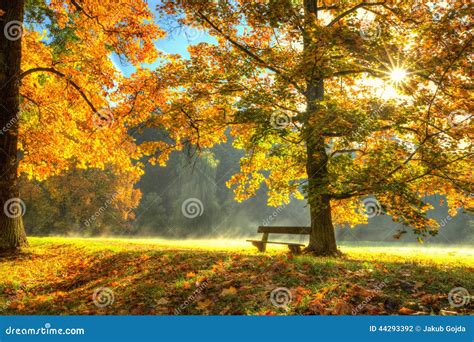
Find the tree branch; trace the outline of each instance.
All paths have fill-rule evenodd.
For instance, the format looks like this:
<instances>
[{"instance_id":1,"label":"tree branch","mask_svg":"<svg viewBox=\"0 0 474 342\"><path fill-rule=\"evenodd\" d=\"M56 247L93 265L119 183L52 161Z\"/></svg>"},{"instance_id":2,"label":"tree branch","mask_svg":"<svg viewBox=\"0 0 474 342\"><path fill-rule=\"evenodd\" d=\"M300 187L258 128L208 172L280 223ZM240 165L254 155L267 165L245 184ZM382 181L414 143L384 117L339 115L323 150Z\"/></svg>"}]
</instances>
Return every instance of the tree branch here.
<instances>
[{"instance_id":1,"label":"tree branch","mask_svg":"<svg viewBox=\"0 0 474 342\"><path fill-rule=\"evenodd\" d=\"M92 110L93 110L94 114L98 112L95 107L81 88L78 84L73 81L67 76L61 72L53 68L47 67L36 67L38 68L33 68L26 71L20 74L19 78L20 80L31 74L39 72L45 72L55 74L55 75L65 79L70 84L78 91L81 96Z\"/></svg>"},{"instance_id":2,"label":"tree branch","mask_svg":"<svg viewBox=\"0 0 474 342\"><path fill-rule=\"evenodd\" d=\"M262 65L266 68L276 73L286 81L291 84L302 94L304 94L304 92L298 84L289 77L283 74L277 67L270 65L259 56L249 50L249 48L242 45L232 38L216 25L207 17L200 11L197 11L197 15L223 37L238 49Z\"/></svg>"},{"instance_id":3,"label":"tree branch","mask_svg":"<svg viewBox=\"0 0 474 342\"><path fill-rule=\"evenodd\" d=\"M342 13L332 20L327 26L327 27L331 27L348 15L356 11L360 8L367 7L383 5L385 5L386 1L382 2L373 3L365 2L360 3L352 8Z\"/></svg>"}]
</instances>

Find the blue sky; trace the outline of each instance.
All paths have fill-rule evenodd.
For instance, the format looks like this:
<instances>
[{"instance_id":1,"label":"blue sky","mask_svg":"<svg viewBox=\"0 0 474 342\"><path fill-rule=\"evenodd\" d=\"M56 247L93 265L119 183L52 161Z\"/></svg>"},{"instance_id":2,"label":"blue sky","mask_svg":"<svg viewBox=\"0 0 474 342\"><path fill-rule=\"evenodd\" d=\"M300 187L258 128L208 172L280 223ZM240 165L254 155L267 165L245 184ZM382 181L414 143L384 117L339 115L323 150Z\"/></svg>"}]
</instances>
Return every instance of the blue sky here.
<instances>
[{"instance_id":1,"label":"blue sky","mask_svg":"<svg viewBox=\"0 0 474 342\"><path fill-rule=\"evenodd\" d=\"M160 50L166 53L179 54L187 59L189 55L187 49L188 46L197 44L201 42L207 42L211 43L216 41L203 31L199 31L192 28L186 28L181 31L174 32L163 39L156 41L155 46ZM122 64L117 56L112 56L112 59L116 67L122 71L124 75L129 76L134 70L133 66L125 64ZM148 0L149 7L151 8L157 17L159 16L156 10L157 5L162 1L158 0ZM159 62L151 65L142 65L151 69L155 69ZM159 19L156 18L157 24L164 29L166 29L166 24L160 25Z\"/></svg>"}]
</instances>

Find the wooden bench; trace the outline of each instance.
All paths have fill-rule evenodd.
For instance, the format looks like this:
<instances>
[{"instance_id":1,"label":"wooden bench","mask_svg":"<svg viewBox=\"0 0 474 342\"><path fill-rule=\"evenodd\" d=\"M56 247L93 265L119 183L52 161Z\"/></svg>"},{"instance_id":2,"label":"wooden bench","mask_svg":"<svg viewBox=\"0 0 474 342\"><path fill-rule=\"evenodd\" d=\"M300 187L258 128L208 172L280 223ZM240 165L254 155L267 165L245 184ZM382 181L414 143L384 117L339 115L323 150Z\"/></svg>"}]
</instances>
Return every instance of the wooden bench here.
<instances>
[{"instance_id":1,"label":"wooden bench","mask_svg":"<svg viewBox=\"0 0 474 342\"><path fill-rule=\"evenodd\" d=\"M298 227L276 226L259 226L257 232L263 234L261 240L246 240L257 247L260 252L265 252L267 244L280 244L287 245L289 248L291 253L296 254L301 254L301 247L304 247L304 244L296 243L282 242L272 241L268 241L269 234L280 234L303 235L310 235L310 227Z\"/></svg>"}]
</instances>

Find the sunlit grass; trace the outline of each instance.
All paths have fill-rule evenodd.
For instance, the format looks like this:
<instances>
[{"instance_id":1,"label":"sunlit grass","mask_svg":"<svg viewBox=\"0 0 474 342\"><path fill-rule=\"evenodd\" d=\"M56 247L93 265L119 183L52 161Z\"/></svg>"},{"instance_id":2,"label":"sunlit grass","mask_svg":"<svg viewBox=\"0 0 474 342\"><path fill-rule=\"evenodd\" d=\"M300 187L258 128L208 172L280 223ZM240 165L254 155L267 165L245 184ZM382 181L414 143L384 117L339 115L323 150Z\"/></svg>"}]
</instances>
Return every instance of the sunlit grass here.
<instances>
[{"instance_id":1,"label":"sunlit grass","mask_svg":"<svg viewBox=\"0 0 474 342\"><path fill-rule=\"evenodd\" d=\"M155 238L76 238L56 237L40 238L34 237L30 239L30 243L33 248L45 244L53 243L58 244L71 244L89 249L107 249L113 251L120 251L133 249L180 250L191 250L236 253L253 254L259 254L254 246L242 239L194 239L178 240ZM358 244L352 243L341 243L340 248L347 258L354 260L375 260L387 262L406 262L429 263L464 266L474 266L474 246L457 247L424 245L415 243L406 245L395 243L362 242ZM267 254L278 254L287 252L286 246L278 245L268 245Z\"/></svg>"}]
</instances>

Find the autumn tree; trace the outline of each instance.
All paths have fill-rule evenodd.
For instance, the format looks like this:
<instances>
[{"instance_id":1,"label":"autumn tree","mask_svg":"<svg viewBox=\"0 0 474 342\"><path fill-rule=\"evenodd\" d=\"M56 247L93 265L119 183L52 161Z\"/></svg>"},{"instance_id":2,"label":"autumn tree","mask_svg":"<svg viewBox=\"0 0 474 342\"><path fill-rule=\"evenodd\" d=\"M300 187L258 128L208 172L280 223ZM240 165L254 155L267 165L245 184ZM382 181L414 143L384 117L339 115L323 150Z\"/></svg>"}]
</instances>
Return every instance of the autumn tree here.
<instances>
[{"instance_id":1,"label":"autumn tree","mask_svg":"<svg viewBox=\"0 0 474 342\"><path fill-rule=\"evenodd\" d=\"M217 42L190 45L190 60L177 60L168 66L177 81L174 106L166 105L184 128L194 131L192 143L199 147L202 142L209 144L209 139L225 140L224 129L230 125L235 147L246 150L239 173L233 176L229 183L234 189L238 200L248 199L264 183L269 189L269 203L275 205L289 201L290 196L307 199L311 215L311 234L307 251L319 255L338 255L333 224L354 224L366 222L365 204L370 212L387 213L396 221L411 226L418 235L436 234L439 225L425 214L431 206L424 201L425 196L436 194L446 195L452 213L472 199L472 183L469 164L472 159L472 99L468 93L472 88L470 75L472 59L472 5L467 1L361 1L273 0L269 1L223 0L169 1L158 6L164 18L172 16L177 24L207 32Z\"/></svg>"},{"instance_id":2,"label":"autumn tree","mask_svg":"<svg viewBox=\"0 0 474 342\"><path fill-rule=\"evenodd\" d=\"M156 25L147 3L141 0L14 0L0 0L0 207L0 251L14 250L26 245L22 216L25 207L18 189L18 175L23 174L30 179L42 180L73 168L107 168L118 174L125 173L135 179L142 173L140 163L134 162L141 158L141 153L129 131L151 114L135 110L134 101L136 94L140 92L140 64L153 62L159 55L154 46L154 40L165 34ZM128 79L113 65L111 55L137 68L137 75ZM128 86L133 79L134 88ZM155 94L160 92L155 87Z\"/></svg>"},{"instance_id":3,"label":"autumn tree","mask_svg":"<svg viewBox=\"0 0 474 342\"><path fill-rule=\"evenodd\" d=\"M42 235L82 235L91 236L96 235L133 233L131 223L135 217L134 209L138 206L141 196L140 190L135 188L139 176L132 172L116 172L111 168L107 167L103 170L91 168L87 169L80 169L76 168L63 172L57 176L52 176L43 181L32 179L28 180L25 176L20 177L20 188L21 198L27 209L23 217L27 234Z\"/></svg>"}]
</instances>

